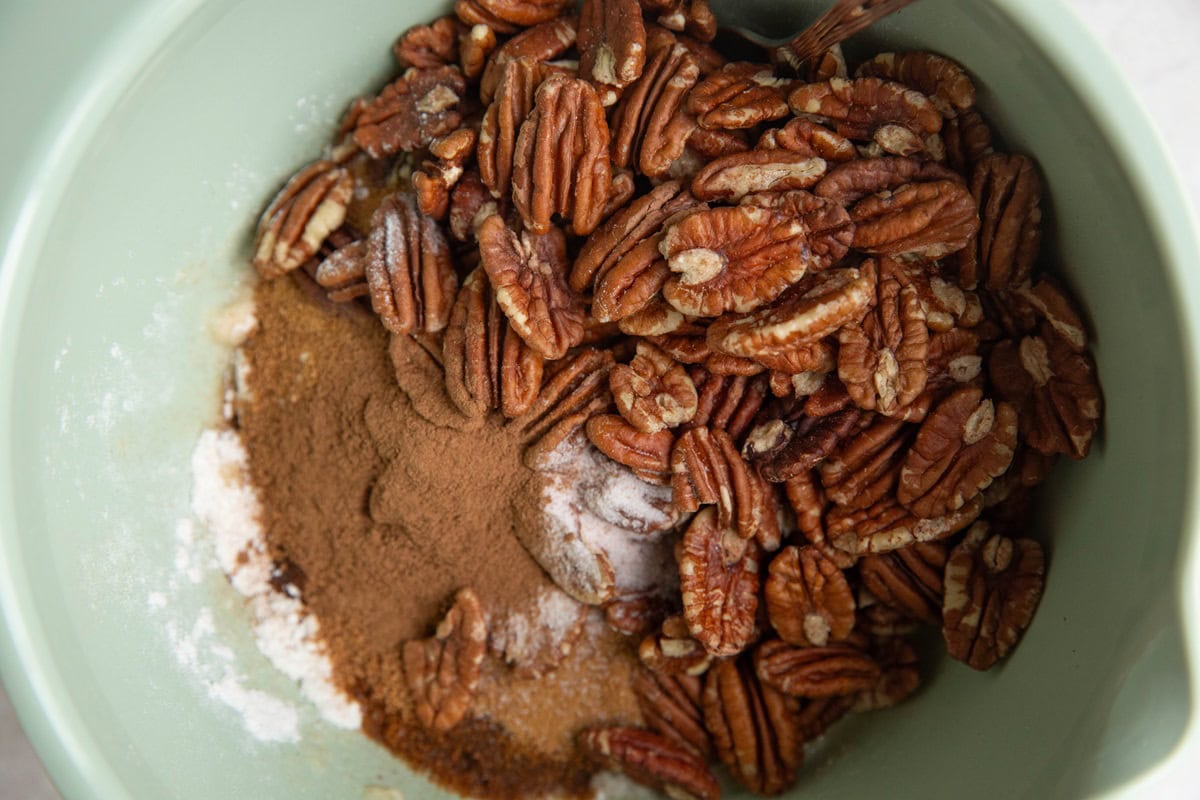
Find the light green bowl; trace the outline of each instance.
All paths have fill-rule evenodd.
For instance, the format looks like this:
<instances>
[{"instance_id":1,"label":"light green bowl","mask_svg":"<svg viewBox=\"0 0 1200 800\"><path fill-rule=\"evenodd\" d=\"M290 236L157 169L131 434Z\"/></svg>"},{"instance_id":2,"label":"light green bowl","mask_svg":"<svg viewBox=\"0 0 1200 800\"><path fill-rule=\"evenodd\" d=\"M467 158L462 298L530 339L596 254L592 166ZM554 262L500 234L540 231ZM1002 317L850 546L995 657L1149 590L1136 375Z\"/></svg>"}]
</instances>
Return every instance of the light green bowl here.
<instances>
[{"instance_id":1,"label":"light green bowl","mask_svg":"<svg viewBox=\"0 0 1200 800\"><path fill-rule=\"evenodd\" d=\"M252 218L284 177L318 150L349 98L376 89L391 68L388 46L397 32L440 11L440 2L247 0L112 0L64 4L9 0L0 11L0 94L6 105L0 140L0 546L0 666L23 721L61 791L70 798L359 798L368 784L401 788L408 798L441 797L359 734L326 726L253 646L247 612L227 585L177 541L177 521L188 517L189 455L198 432L215 418L224 353L206 336L206 320L243 282ZM895 47L928 47L960 59L977 78L983 105L1014 149L1037 155L1047 177L1050 247L1090 313L1108 412L1091 459L1056 471L1039 521L1053 541L1047 591L1035 622L1013 658L987 675L942 663L911 703L839 726L804 771L796 797L1079 797L1106 793L1196 796L1187 775L1200 750L1193 691L1200 666L1196 561L1197 346L1198 248L1181 193L1152 130L1112 65L1061 3L1047 0L924 0L872 34ZM220 696L223 679L273 695L301 710L300 744L258 742ZM768 32L787 32L820 3L737 0L738 11ZM200 611L212 610L211 634Z\"/></svg>"}]
</instances>

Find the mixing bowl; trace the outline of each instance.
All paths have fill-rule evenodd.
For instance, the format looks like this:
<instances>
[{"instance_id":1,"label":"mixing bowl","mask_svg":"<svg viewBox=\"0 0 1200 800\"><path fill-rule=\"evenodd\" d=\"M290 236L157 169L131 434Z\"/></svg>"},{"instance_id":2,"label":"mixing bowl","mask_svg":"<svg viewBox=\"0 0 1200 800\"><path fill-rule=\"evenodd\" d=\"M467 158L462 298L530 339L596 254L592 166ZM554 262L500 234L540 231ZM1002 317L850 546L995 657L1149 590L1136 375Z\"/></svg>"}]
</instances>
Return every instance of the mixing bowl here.
<instances>
[{"instance_id":1,"label":"mixing bowl","mask_svg":"<svg viewBox=\"0 0 1200 800\"><path fill-rule=\"evenodd\" d=\"M211 542L189 519L190 454L197 436L219 413L218 379L227 354L206 332L213 312L245 289L249 241L256 212L291 170L317 152L350 98L379 88L391 69L389 46L396 32L445 10L438 1L110 0L104 3L17 3L0 12L0 92L8 108L0 134L0 449L0 664L22 720L57 784L67 798L309 798L442 797L364 737L325 724L253 645L248 611L211 565ZM1105 426L1089 460L1056 470L1038 516L1038 531L1052 542L1047 590L1034 624L1011 660L985 675L949 661L933 667L920 694L901 707L838 725L806 766L795 794L804 797L1075 797L1102 794L1186 794L1189 760L1200 755L1193 691L1200 673L1196 581L1197 324L1188 306L1200 298L1199 253L1184 201L1152 131L1112 66L1061 3L1048 0L924 0L869 33L865 47L930 48L961 60L977 78L981 103L1013 150L1037 155L1047 180L1048 252L1088 309L1107 406ZM767 33L791 30L822 3L732 0L714 6Z\"/></svg>"}]
</instances>

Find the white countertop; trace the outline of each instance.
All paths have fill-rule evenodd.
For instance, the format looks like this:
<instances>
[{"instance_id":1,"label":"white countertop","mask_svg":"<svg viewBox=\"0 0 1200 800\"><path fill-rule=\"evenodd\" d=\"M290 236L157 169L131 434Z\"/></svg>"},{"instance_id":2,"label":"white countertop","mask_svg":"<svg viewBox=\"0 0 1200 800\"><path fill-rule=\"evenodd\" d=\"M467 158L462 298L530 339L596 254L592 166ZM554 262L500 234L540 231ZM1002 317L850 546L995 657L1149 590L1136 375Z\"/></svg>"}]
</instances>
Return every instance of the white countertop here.
<instances>
[{"instance_id":1,"label":"white countertop","mask_svg":"<svg viewBox=\"0 0 1200 800\"><path fill-rule=\"evenodd\" d=\"M1163 136L1196 209L1200 207L1200 164L1194 139L1200 127L1200 103L1196 102L1200 73L1200 62L1195 55L1195 37L1200 28L1200 0L1067 0L1113 54ZM4 797L16 800L53 800L58 797L25 739L0 686L0 782Z\"/></svg>"}]
</instances>

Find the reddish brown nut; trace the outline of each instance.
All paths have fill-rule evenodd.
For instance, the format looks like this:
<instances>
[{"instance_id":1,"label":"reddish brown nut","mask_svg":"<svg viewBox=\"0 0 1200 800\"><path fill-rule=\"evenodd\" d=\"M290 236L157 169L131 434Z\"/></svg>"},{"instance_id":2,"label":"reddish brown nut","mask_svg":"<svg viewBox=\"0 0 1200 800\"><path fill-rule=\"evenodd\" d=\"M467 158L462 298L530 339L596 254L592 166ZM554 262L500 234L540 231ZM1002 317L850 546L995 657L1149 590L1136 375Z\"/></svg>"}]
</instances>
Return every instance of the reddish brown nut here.
<instances>
[{"instance_id":1,"label":"reddish brown nut","mask_svg":"<svg viewBox=\"0 0 1200 800\"><path fill-rule=\"evenodd\" d=\"M856 629L874 639L912 635L920 629L920 622L891 606L884 604L874 597L867 588L861 587L858 593L859 614L856 619Z\"/></svg>"},{"instance_id":2,"label":"reddish brown nut","mask_svg":"<svg viewBox=\"0 0 1200 800\"><path fill-rule=\"evenodd\" d=\"M659 594L645 594L623 595L603 605L605 621L611 629L628 637L633 637L639 640L657 630L665 618L670 614L672 607L671 602Z\"/></svg>"},{"instance_id":3,"label":"reddish brown nut","mask_svg":"<svg viewBox=\"0 0 1200 800\"><path fill-rule=\"evenodd\" d=\"M943 139L947 165L963 176L970 177L975 164L986 155L993 153L993 136L985 121L976 109L970 109L948 120L941 134Z\"/></svg>"},{"instance_id":4,"label":"reddish brown nut","mask_svg":"<svg viewBox=\"0 0 1200 800\"><path fill-rule=\"evenodd\" d=\"M794 476L784 484L787 499L796 517L797 527L805 540L841 569L845 570L853 567L857 560L856 556L833 547L826 535L824 517L830 507L819 485L810 471L804 471Z\"/></svg>"},{"instance_id":5,"label":"reddish brown nut","mask_svg":"<svg viewBox=\"0 0 1200 800\"><path fill-rule=\"evenodd\" d=\"M466 83L457 65L422 69L410 68L365 106L358 117L354 135L356 143L373 158L383 158L404 151L411 151L428 145L434 138L448 134L460 126L462 118L458 105L466 90Z\"/></svg>"},{"instance_id":6,"label":"reddish brown nut","mask_svg":"<svg viewBox=\"0 0 1200 800\"><path fill-rule=\"evenodd\" d=\"M548 73L542 64L528 59L516 59L506 62L498 80L495 98L486 110L480 127L477 158L480 178L495 198L507 198L510 194L518 134L523 123L533 109L537 90Z\"/></svg>"},{"instance_id":7,"label":"reddish brown nut","mask_svg":"<svg viewBox=\"0 0 1200 800\"><path fill-rule=\"evenodd\" d=\"M668 675L644 669L638 671L633 680L633 689L646 724L654 730L707 760L712 758L714 754L711 739L704 726L703 713L701 708L702 682L701 677Z\"/></svg>"},{"instance_id":8,"label":"reddish brown nut","mask_svg":"<svg viewBox=\"0 0 1200 800\"><path fill-rule=\"evenodd\" d=\"M781 128L769 129L763 133L757 144L757 149L781 149L812 157L818 157L830 162L840 163L857 159L857 153L852 143L844 137L825 127L807 119L794 118Z\"/></svg>"},{"instance_id":9,"label":"reddish brown nut","mask_svg":"<svg viewBox=\"0 0 1200 800\"><path fill-rule=\"evenodd\" d=\"M537 90L533 109L522 125L516 142L512 181L514 205L528 228L535 233L544 233L550 229L552 215L558 214L572 222L572 231L578 235L588 235L600 224L611 186L611 168L609 158L609 131L604 112L594 89L586 81L553 74Z\"/></svg>"},{"instance_id":10,"label":"reddish brown nut","mask_svg":"<svg viewBox=\"0 0 1200 800\"><path fill-rule=\"evenodd\" d=\"M813 647L795 647L777 639L765 641L756 648L754 655L756 674L763 683L793 697L822 698L855 694L872 688L881 675L881 668L868 654L853 646L841 644Z\"/></svg>"},{"instance_id":11,"label":"reddish brown nut","mask_svg":"<svg viewBox=\"0 0 1200 800\"><path fill-rule=\"evenodd\" d=\"M711 130L695 127L688 139L687 148L705 159L713 159L745 152L751 149L749 137L746 132L738 130Z\"/></svg>"},{"instance_id":12,"label":"reddish brown nut","mask_svg":"<svg viewBox=\"0 0 1200 800\"><path fill-rule=\"evenodd\" d=\"M609 374L610 386L618 412L633 426L646 433L654 433L686 423L694 416L697 406L697 394L694 384L684 368L663 352L648 342L640 341L637 345L636 354L628 365L617 364Z\"/></svg>"},{"instance_id":13,"label":"reddish brown nut","mask_svg":"<svg viewBox=\"0 0 1200 800\"><path fill-rule=\"evenodd\" d=\"M759 124L788 116L787 92L792 81L776 77L769 66L747 62L732 62L709 74L692 89L687 98L686 110L696 117L700 127L708 129L736 129L751 128Z\"/></svg>"},{"instance_id":14,"label":"reddish brown nut","mask_svg":"<svg viewBox=\"0 0 1200 800\"><path fill-rule=\"evenodd\" d=\"M433 638L404 642L402 653L405 676L416 714L423 725L439 732L449 731L461 721L471 706L479 679L487 644L487 628L482 606L472 589L462 589L456 594L453 606L438 626Z\"/></svg>"},{"instance_id":15,"label":"reddish brown nut","mask_svg":"<svg viewBox=\"0 0 1200 800\"><path fill-rule=\"evenodd\" d=\"M541 67L543 63L557 58L575 45L577 34L577 19L572 16L563 16L536 25L511 38L495 50L483 71L480 83L480 98L485 104L493 101L510 63L520 60L526 61L531 68L536 66L543 77L549 73Z\"/></svg>"},{"instance_id":16,"label":"reddish brown nut","mask_svg":"<svg viewBox=\"0 0 1200 800\"><path fill-rule=\"evenodd\" d=\"M906 85L926 95L938 110L946 117L953 117L973 106L975 101L975 89L964 69L957 63L947 57L925 52L907 52L903 53L882 53L861 64L856 71L856 77L880 77Z\"/></svg>"},{"instance_id":17,"label":"reddish brown nut","mask_svg":"<svg viewBox=\"0 0 1200 800\"><path fill-rule=\"evenodd\" d=\"M868 556L859 561L859 573L866 588L882 603L898 610L910 617L932 625L940 622L943 593L943 574L947 556L946 546L939 542L920 543L879 555Z\"/></svg>"},{"instance_id":18,"label":"reddish brown nut","mask_svg":"<svg viewBox=\"0 0 1200 800\"><path fill-rule=\"evenodd\" d=\"M920 685L921 680L919 660L916 650L908 640L898 635L873 639L869 647L869 652L883 670L875 685L857 695L851 710L857 712L877 710L893 706L910 696Z\"/></svg>"},{"instance_id":19,"label":"reddish brown nut","mask_svg":"<svg viewBox=\"0 0 1200 800\"><path fill-rule=\"evenodd\" d=\"M827 497L833 502L845 508L860 509L873 505L892 492L899 477L900 468L917 427L900 420L878 415L869 415L863 420L864 424L857 432L843 440L820 466L820 478Z\"/></svg>"},{"instance_id":20,"label":"reddish brown nut","mask_svg":"<svg viewBox=\"0 0 1200 800\"><path fill-rule=\"evenodd\" d=\"M731 527L743 538L756 537L760 527L777 524L763 508L761 480L741 456L729 435L723 431L704 428L692 428L679 435L671 456L672 483L674 503L682 513L694 512L702 505L717 504L719 515L716 524L722 528Z\"/></svg>"},{"instance_id":21,"label":"reddish brown nut","mask_svg":"<svg viewBox=\"0 0 1200 800\"><path fill-rule=\"evenodd\" d=\"M476 0L455 0L454 9L455 16L466 25L474 26L479 25L484 25L501 34L511 34L521 30L519 26L498 17L486 9Z\"/></svg>"},{"instance_id":22,"label":"reddish brown nut","mask_svg":"<svg viewBox=\"0 0 1200 800\"><path fill-rule=\"evenodd\" d=\"M370 291L371 306L385 327L394 334L440 331L446 326L457 289L457 281L447 241L436 221L420 213L412 194L398 194L384 200L374 214L365 252L365 275Z\"/></svg>"},{"instance_id":23,"label":"reddish brown nut","mask_svg":"<svg viewBox=\"0 0 1200 800\"><path fill-rule=\"evenodd\" d=\"M920 518L891 498L887 498L866 509L856 510L835 507L826 514L826 535L834 547L855 556L881 553L899 549L918 542L928 542L944 539L965 528L977 519L983 508L982 497L977 495L956 511L941 517Z\"/></svg>"},{"instance_id":24,"label":"reddish brown nut","mask_svg":"<svg viewBox=\"0 0 1200 800\"><path fill-rule=\"evenodd\" d=\"M418 206L422 213L440 221L445 219L449 211L450 193L463 174L466 161L474 154L476 142L476 132L469 128L461 128L448 135L431 141L429 149L432 159L424 161L421 169L413 172L411 180Z\"/></svg>"},{"instance_id":25,"label":"reddish brown nut","mask_svg":"<svg viewBox=\"0 0 1200 800\"><path fill-rule=\"evenodd\" d=\"M803 761L803 741L799 735L799 701L760 682L748 658L721 661L706 676L702 698L705 724L711 735L719 760L738 782L751 791L763 795L778 795L790 788Z\"/></svg>"},{"instance_id":26,"label":"reddish brown nut","mask_svg":"<svg viewBox=\"0 0 1200 800\"><path fill-rule=\"evenodd\" d=\"M492 197L480 179L478 172L473 169L467 169L451 191L449 205L447 224L451 234L456 240L464 242L474 241L477 228L488 217L502 213L501 204Z\"/></svg>"},{"instance_id":27,"label":"reddish brown nut","mask_svg":"<svg viewBox=\"0 0 1200 800\"><path fill-rule=\"evenodd\" d=\"M755 635L759 584L759 547L753 539L741 538L735 529L719 525L715 509L705 508L693 518L681 541L679 571L684 613L691 634L714 656L728 656L737 654L750 644Z\"/></svg>"},{"instance_id":28,"label":"reddish brown nut","mask_svg":"<svg viewBox=\"0 0 1200 800\"><path fill-rule=\"evenodd\" d=\"M790 546L783 549L771 561L765 586L765 599L771 625L785 642L796 645L821 647L846 638L854 627L855 615L855 601L851 589L839 567L810 545L803 547Z\"/></svg>"},{"instance_id":29,"label":"reddish brown nut","mask_svg":"<svg viewBox=\"0 0 1200 800\"><path fill-rule=\"evenodd\" d=\"M960 177L952 171L936 163L908 158L885 156L884 157L859 159L836 165L813 187L813 193L845 206L850 206L867 196L882 192L889 192L910 183L948 180L961 182Z\"/></svg>"},{"instance_id":30,"label":"reddish brown nut","mask_svg":"<svg viewBox=\"0 0 1200 800\"><path fill-rule=\"evenodd\" d=\"M327 297L334 302L344 302L368 295L369 291L365 276L365 264L366 242L361 239L353 239L332 250L318 265L314 278L321 287L327 290ZM332 244L336 233L327 241L327 246Z\"/></svg>"},{"instance_id":31,"label":"reddish brown nut","mask_svg":"<svg viewBox=\"0 0 1200 800\"><path fill-rule=\"evenodd\" d=\"M1015 288L1026 282L1032 274L1039 250L1041 235L1041 180L1033 161L1025 156L994 153L983 157L975 164L971 182L971 192L977 204L982 221L976 238L959 259L959 281L965 288L973 289L980 283L993 290Z\"/></svg>"},{"instance_id":32,"label":"reddish brown nut","mask_svg":"<svg viewBox=\"0 0 1200 800\"><path fill-rule=\"evenodd\" d=\"M797 730L802 742L812 741L820 737L835 723L844 717L851 709L855 699L849 696L838 696L804 701L797 718Z\"/></svg>"},{"instance_id":33,"label":"reddish brown nut","mask_svg":"<svg viewBox=\"0 0 1200 800\"><path fill-rule=\"evenodd\" d=\"M400 68L431 68L444 66L454 63L458 58L458 41L460 24L453 16L444 16L437 19L428 25L419 25L411 27L401 35L393 45L393 54Z\"/></svg>"},{"instance_id":34,"label":"reddish brown nut","mask_svg":"<svg viewBox=\"0 0 1200 800\"><path fill-rule=\"evenodd\" d=\"M717 20L706 0L640 0L640 5L647 15L656 17L658 24L669 31L684 32L702 42L712 42L717 30Z\"/></svg>"},{"instance_id":35,"label":"reddish brown nut","mask_svg":"<svg viewBox=\"0 0 1200 800\"><path fill-rule=\"evenodd\" d=\"M861 413L858 408L848 407L820 418L804 417L793 425L777 419L762 423L750 432L743 447L746 457L752 461L764 478L773 482L784 482L816 466L836 448L841 441L852 433L858 424Z\"/></svg>"},{"instance_id":36,"label":"reddish brown nut","mask_svg":"<svg viewBox=\"0 0 1200 800\"><path fill-rule=\"evenodd\" d=\"M590 728L582 734L580 742L584 750L609 767L621 771L633 780L663 793L667 796L692 800L719 800L720 786L702 757L672 740L656 733L634 728Z\"/></svg>"},{"instance_id":37,"label":"reddish brown nut","mask_svg":"<svg viewBox=\"0 0 1200 800\"><path fill-rule=\"evenodd\" d=\"M1045 558L1041 545L1029 539L1011 539L990 533L986 523L977 523L949 556L945 573L945 598L943 604L943 634L949 655L978 670L986 670L1009 653L1031 621L1044 587Z\"/></svg>"},{"instance_id":38,"label":"reddish brown nut","mask_svg":"<svg viewBox=\"0 0 1200 800\"><path fill-rule=\"evenodd\" d=\"M454 305L443 341L443 361L447 394L461 412L469 417L481 418L493 410L499 410L509 419L525 413L535 400L541 387L543 359L518 337L499 307L483 270L477 267L464 281Z\"/></svg>"},{"instance_id":39,"label":"reddish brown nut","mask_svg":"<svg viewBox=\"0 0 1200 800\"><path fill-rule=\"evenodd\" d=\"M890 123L897 124L923 137L939 132L943 123L943 117L927 96L896 83L875 78L861 78L851 81L835 78L823 83L801 84L789 94L789 103L795 115L826 123L832 123L839 134L862 142L871 139L877 128Z\"/></svg>"},{"instance_id":40,"label":"reddish brown nut","mask_svg":"<svg viewBox=\"0 0 1200 800\"><path fill-rule=\"evenodd\" d=\"M345 221L348 206L353 196L354 180L347 170L334 166L330 161L319 161L307 166L294 175L273 199L259 220L252 263L262 277L268 279L278 277L300 266L315 255L327 237Z\"/></svg>"},{"instance_id":41,"label":"reddish brown nut","mask_svg":"<svg viewBox=\"0 0 1200 800\"><path fill-rule=\"evenodd\" d=\"M726 432L735 444L740 444L766 399L766 388L762 377L717 375L709 372L702 367L692 367L690 373L698 392L697 411L688 427L705 427Z\"/></svg>"},{"instance_id":42,"label":"reddish brown nut","mask_svg":"<svg viewBox=\"0 0 1200 800\"><path fill-rule=\"evenodd\" d=\"M601 414L588 419L586 430L588 438L600 451L613 460L630 468L641 479L660 485L669 485L671 480L670 455L675 443L675 433L666 429L653 433L644 433L631 425L619 415Z\"/></svg>"},{"instance_id":43,"label":"reddish brown nut","mask_svg":"<svg viewBox=\"0 0 1200 800\"><path fill-rule=\"evenodd\" d=\"M665 618L658 633L647 634L638 647L638 657L647 668L660 674L698 676L706 672L713 662L713 656L691 635L687 621L681 614Z\"/></svg>"},{"instance_id":44,"label":"reddish brown nut","mask_svg":"<svg viewBox=\"0 0 1200 800\"><path fill-rule=\"evenodd\" d=\"M869 196L857 202L849 211L855 225L854 248L873 254L898 256L904 255L935 259L957 252L965 247L979 228L979 218L974 200L960 182L941 180L906 184L893 191Z\"/></svg>"},{"instance_id":45,"label":"reddish brown nut","mask_svg":"<svg viewBox=\"0 0 1200 800\"><path fill-rule=\"evenodd\" d=\"M583 428L589 419L607 408L612 401L607 389L607 375L613 364L612 352L585 349L568 359L558 362L547 376L536 400L524 414L507 423L519 433L525 446L523 461L533 469L541 468L549 455L567 438Z\"/></svg>"},{"instance_id":46,"label":"reddish brown nut","mask_svg":"<svg viewBox=\"0 0 1200 800\"><path fill-rule=\"evenodd\" d=\"M641 75L646 56L646 32L637 0L584 0L581 7L578 41L580 78L593 82L604 106L612 105L620 95L621 91Z\"/></svg>"},{"instance_id":47,"label":"reddish brown nut","mask_svg":"<svg viewBox=\"0 0 1200 800\"><path fill-rule=\"evenodd\" d=\"M476 24L469 27L465 27L459 35L459 64L465 77L472 81L481 76L491 55L498 45L495 31L490 27L484 24Z\"/></svg>"},{"instance_id":48,"label":"reddish brown nut","mask_svg":"<svg viewBox=\"0 0 1200 800\"><path fill-rule=\"evenodd\" d=\"M568 0L470 0L488 14L499 20L521 27L529 27L558 17L574 5Z\"/></svg>"},{"instance_id":49,"label":"reddish brown nut","mask_svg":"<svg viewBox=\"0 0 1200 800\"><path fill-rule=\"evenodd\" d=\"M499 215L493 215L480 225L477 233L482 264L492 284L497 301L515 330L534 351L549 359L558 359L582 340L584 311L581 301L566 284L565 274L567 266L565 238L559 229L551 228L544 236L523 230L519 236L507 226Z\"/></svg>"},{"instance_id":50,"label":"reddish brown nut","mask_svg":"<svg viewBox=\"0 0 1200 800\"><path fill-rule=\"evenodd\" d=\"M896 495L898 500L920 517L935 517L953 513L979 494L1011 465L1017 440L1017 412L1011 404L1004 402L996 404L984 397L981 389L969 386L957 390L940 402L924 421L902 466Z\"/></svg>"},{"instance_id":51,"label":"reddish brown nut","mask_svg":"<svg viewBox=\"0 0 1200 800\"><path fill-rule=\"evenodd\" d=\"M885 259L879 265L880 271L876 301L873 308L861 321L845 325L839 332L838 375L855 403L862 409L876 410L888 416L897 416L917 399L925 388L927 377L926 362L929 334L916 288L906 281L903 271L893 261Z\"/></svg>"},{"instance_id":52,"label":"reddish brown nut","mask_svg":"<svg viewBox=\"0 0 1200 800\"><path fill-rule=\"evenodd\" d=\"M770 305L746 314L728 314L717 319L708 327L706 338L712 350L748 358L775 355L818 342L851 322L860 318L874 299L876 277L873 269L843 268L806 276ZM804 364L809 368L820 365Z\"/></svg>"},{"instance_id":53,"label":"reddish brown nut","mask_svg":"<svg viewBox=\"0 0 1200 800\"><path fill-rule=\"evenodd\" d=\"M692 194L701 200L739 200L751 193L773 191L779 192L806 188L816 183L825 173L826 163L823 159L781 149L733 153L711 161L696 174L691 183Z\"/></svg>"},{"instance_id":54,"label":"reddish brown nut","mask_svg":"<svg viewBox=\"0 0 1200 800\"><path fill-rule=\"evenodd\" d=\"M658 51L651 56L640 78L626 89L614 109L612 119L611 157L615 167L621 169L636 166L641 173L650 177L664 177L671 166L683 153L694 122L688 121L682 112L684 97L699 78L700 70L696 60L683 45L674 45Z\"/></svg>"}]
</instances>

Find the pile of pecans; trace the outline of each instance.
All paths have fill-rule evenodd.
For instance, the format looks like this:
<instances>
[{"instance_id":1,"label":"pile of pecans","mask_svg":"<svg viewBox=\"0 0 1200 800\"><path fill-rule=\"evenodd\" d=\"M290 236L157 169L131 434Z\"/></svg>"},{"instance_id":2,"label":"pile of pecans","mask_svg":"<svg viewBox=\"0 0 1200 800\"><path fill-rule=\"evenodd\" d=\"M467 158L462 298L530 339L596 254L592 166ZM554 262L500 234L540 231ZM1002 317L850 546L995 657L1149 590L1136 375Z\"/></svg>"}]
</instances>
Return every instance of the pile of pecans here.
<instances>
[{"instance_id":1,"label":"pile of pecans","mask_svg":"<svg viewBox=\"0 0 1200 800\"><path fill-rule=\"evenodd\" d=\"M303 268L337 303L364 297L394 337L416 336L442 358L448 396L464 417L516 426L529 437L526 462L536 468L559 443L582 429L595 447L646 481L672 487L674 505L688 516L676 549L681 593L675 605L650 598L618 599L605 610L612 625L638 638L645 670L636 683L647 727L587 730L580 744L598 759L676 797L715 798L720 791L707 763L714 757L754 793L777 794L792 785L807 743L846 713L890 706L916 690L921 672L908 635L920 625L941 626L949 655L983 670L1009 654L1031 619L1043 589L1044 548L1027 537L1031 494L1058 456L1084 458L1101 417L1101 400L1084 324L1064 288L1040 268L1042 180L1031 158L997 151L966 71L946 57L922 52L880 54L850 73L837 46L793 69L725 58L710 46L717 24L705 0L584 0L577 16L570 0L458 0L454 15L408 30L394 45L402 75L372 99L355 101L327 155L291 179L262 217L253 263L265 279ZM405 646L423 720L440 730L454 725L468 707L485 638L478 601L462 594L437 637Z\"/></svg>"}]
</instances>

